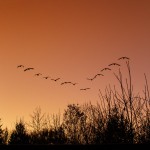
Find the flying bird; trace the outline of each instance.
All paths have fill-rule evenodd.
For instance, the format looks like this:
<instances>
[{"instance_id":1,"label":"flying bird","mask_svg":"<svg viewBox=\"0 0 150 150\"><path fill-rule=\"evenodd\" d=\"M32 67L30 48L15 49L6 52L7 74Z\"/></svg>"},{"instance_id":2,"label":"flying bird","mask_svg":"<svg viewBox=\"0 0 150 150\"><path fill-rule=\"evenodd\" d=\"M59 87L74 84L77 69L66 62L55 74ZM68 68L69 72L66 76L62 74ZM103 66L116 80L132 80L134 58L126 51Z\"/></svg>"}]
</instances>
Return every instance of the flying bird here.
<instances>
[{"instance_id":1,"label":"flying bird","mask_svg":"<svg viewBox=\"0 0 150 150\"><path fill-rule=\"evenodd\" d=\"M33 68L27 68L23 71L31 70L35 69Z\"/></svg>"},{"instance_id":2,"label":"flying bird","mask_svg":"<svg viewBox=\"0 0 150 150\"><path fill-rule=\"evenodd\" d=\"M120 64L116 63L112 63L107 66L117 65L115 66L122 66Z\"/></svg>"},{"instance_id":3,"label":"flying bird","mask_svg":"<svg viewBox=\"0 0 150 150\"><path fill-rule=\"evenodd\" d=\"M36 73L38 74L35 74L35 76L39 76L43 74L40 73Z\"/></svg>"},{"instance_id":4,"label":"flying bird","mask_svg":"<svg viewBox=\"0 0 150 150\"><path fill-rule=\"evenodd\" d=\"M73 83L71 82L72 85L75 85L79 83Z\"/></svg>"},{"instance_id":5,"label":"flying bird","mask_svg":"<svg viewBox=\"0 0 150 150\"><path fill-rule=\"evenodd\" d=\"M112 70L109 68L104 68L100 71L108 70Z\"/></svg>"},{"instance_id":6,"label":"flying bird","mask_svg":"<svg viewBox=\"0 0 150 150\"><path fill-rule=\"evenodd\" d=\"M87 78L87 80L93 81L95 79L93 78Z\"/></svg>"},{"instance_id":7,"label":"flying bird","mask_svg":"<svg viewBox=\"0 0 150 150\"><path fill-rule=\"evenodd\" d=\"M56 81L60 79L61 78L55 78L57 79L52 79L50 80Z\"/></svg>"},{"instance_id":8,"label":"flying bird","mask_svg":"<svg viewBox=\"0 0 150 150\"><path fill-rule=\"evenodd\" d=\"M97 74L92 78L87 78L87 80L91 80L92 81L98 76L105 76L102 74Z\"/></svg>"},{"instance_id":9,"label":"flying bird","mask_svg":"<svg viewBox=\"0 0 150 150\"><path fill-rule=\"evenodd\" d=\"M46 77L42 77L46 79L51 78L48 76Z\"/></svg>"},{"instance_id":10,"label":"flying bird","mask_svg":"<svg viewBox=\"0 0 150 150\"><path fill-rule=\"evenodd\" d=\"M87 90L91 88L85 88L83 89L79 89L82 90Z\"/></svg>"},{"instance_id":11,"label":"flying bird","mask_svg":"<svg viewBox=\"0 0 150 150\"><path fill-rule=\"evenodd\" d=\"M62 82L61 85L71 83L73 82Z\"/></svg>"},{"instance_id":12,"label":"flying bird","mask_svg":"<svg viewBox=\"0 0 150 150\"><path fill-rule=\"evenodd\" d=\"M93 77L96 78L98 76L105 76L102 74L97 74Z\"/></svg>"},{"instance_id":13,"label":"flying bird","mask_svg":"<svg viewBox=\"0 0 150 150\"><path fill-rule=\"evenodd\" d=\"M24 68L24 66L22 65L18 65L17 68L22 68L20 67Z\"/></svg>"},{"instance_id":14,"label":"flying bird","mask_svg":"<svg viewBox=\"0 0 150 150\"><path fill-rule=\"evenodd\" d=\"M129 61L129 58L127 57L121 57L117 59L119 60L124 59L128 59Z\"/></svg>"}]
</instances>

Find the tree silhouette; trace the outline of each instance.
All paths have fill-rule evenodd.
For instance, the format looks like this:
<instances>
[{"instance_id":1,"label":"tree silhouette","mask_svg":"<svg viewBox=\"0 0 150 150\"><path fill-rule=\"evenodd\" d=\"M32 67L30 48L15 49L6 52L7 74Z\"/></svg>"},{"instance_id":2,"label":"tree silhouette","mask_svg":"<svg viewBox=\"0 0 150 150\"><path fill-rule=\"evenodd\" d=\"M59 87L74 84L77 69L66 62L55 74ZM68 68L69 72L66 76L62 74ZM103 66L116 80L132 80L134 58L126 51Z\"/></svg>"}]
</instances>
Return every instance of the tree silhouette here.
<instances>
[{"instance_id":1,"label":"tree silhouette","mask_svg":"<svg viewBox=\"0 0 150 150\"><path fill-rule=\"evenodd\" d=\"M21 120L18 122L16 122L15 129L15 131L14 129L10 136L10 138L8 144L29 144L29 135L27 133L24 122Z\"/></svg>"},{"instance_id":2,"label":"tree silhouette","mask_svg":"<svg viewBox=\"0 0 150 150\"><path fill-rule=\"evenodd\" d=\"M33 111L33 115L30 115L31 119L31 122L29 122L28 126L32 128L34 132L36 132L39 133L37 132L44 130L42 129L46 128L47 124L46 118L44 112L43 114L40 107L38 107L34 110L36 111Z\"/></svg>"},{"instance_id":3,"label":"tree silhouette","mask_svg":"<svg viewBox=\"0 0 150 150\"><path fill-rule=\"evenodd\" d=\"M105 123L105 119L102 114L101 109L99 109L99 105L98 104L95 106L90 103L91 104L86 104L84 107L84 111L87 117L86 124L83 126L86 126L84 134L84 138L86 142L84 143L89 144L102 144L103 140L101 139L105 136L103 134Z\"/></svg>"},{"instance_id":4,"label":"tree silhouette","mask_svg":"<svg viewBox=\"0 0 150 150\"><path fill-rule=\"evenodd\" d=\"M2 124L0 124L0 144L3 144L3 133ZM1 123L1 118L0 121Z\"/></svg>"},{"instance_id":5,"label":"tree silhouette","mask_svg":"<svg viewBox=\"0 0 150 150\"><path fill-rule=\"evenodd\" d=\"M65 133L67 137L67 143L70 144L80 144L82 143L83 135L82 129L84 125L86 120L86 116L85 115L81 110L79 106L74 104L70 104L70 106L69 104L67 110L65 110L63 118L63 127L65 131Z\"/></svg>"},{"instance_id":6,"label":"tree silhouette","mask_svg":"<svg viewBox=\"0 0 150 150\"><path fill-rule=\"evenodd\" d=\"M56 145L61 144L66 144L67 140L66 135L65 137L65 133L63 127L59 127L59 128L53 130L53 144L58 144Z\"/></svg>"},{"instance_id":7,"label":"tree silhouette","mask_svg":"<svg viewBox=\"0 0 150 150\"><path fill-rule=\"evenodd\" d=\"M8 143L8 129L7 128L3 130L3 144L7 145Z\"/></svg>"}]
</instances>

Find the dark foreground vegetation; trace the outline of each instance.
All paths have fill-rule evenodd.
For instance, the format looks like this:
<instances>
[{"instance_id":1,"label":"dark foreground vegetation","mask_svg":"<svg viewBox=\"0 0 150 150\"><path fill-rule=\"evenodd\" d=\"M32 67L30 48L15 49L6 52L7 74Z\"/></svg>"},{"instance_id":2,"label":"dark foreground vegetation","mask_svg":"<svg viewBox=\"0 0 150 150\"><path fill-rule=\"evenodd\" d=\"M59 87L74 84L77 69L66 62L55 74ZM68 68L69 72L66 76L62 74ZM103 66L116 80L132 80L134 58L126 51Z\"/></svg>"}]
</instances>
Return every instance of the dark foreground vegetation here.
<instances>
[{"instance_id":1,"label":"dark foreground vegetation","mask_svg":"<svg viewBox=\"0 0 150 150\"><path fill-rule=\"evenodd\" d=\"M35 110L31 116L31 122L27 123L22 120L16 122L14 130L10 132L6 129L2 129L2 122L0 128L0 144L9 146L10 145L90 145L96 145L127 144L150 144L150 97L148 87L147 79L145 74L145 88L143 92L143 96L137 95L133 92L133 87L131 77L131 73L129 63L127 63L128 74L128 78L124 81L123 76L120 70L118 74L114 74L119 83L121 89L116 90L115 85L113 88L110 86L106 87L104 95L99 89L99 95L100 101L95 105L91 104L90 102L82 105L74 104L69 104L63 113L63 117L61 122L60 114L50 117L46 114L42 113L40 108L35 109Z\"/></svg>"}]
</instances>

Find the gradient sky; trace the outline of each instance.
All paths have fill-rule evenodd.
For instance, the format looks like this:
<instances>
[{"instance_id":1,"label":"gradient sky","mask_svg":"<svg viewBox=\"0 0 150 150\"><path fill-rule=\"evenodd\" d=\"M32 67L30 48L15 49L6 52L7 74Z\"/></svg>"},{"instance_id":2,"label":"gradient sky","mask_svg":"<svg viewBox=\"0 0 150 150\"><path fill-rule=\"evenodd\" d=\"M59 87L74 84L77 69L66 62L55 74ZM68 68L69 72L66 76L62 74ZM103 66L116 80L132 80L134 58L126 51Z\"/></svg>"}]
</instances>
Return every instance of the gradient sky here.
<instances>
[{"instance_id":1,"label":"gradient sky","mask_svg":"<svg viewBox=\"0 0 150 150\"><path fill-rule=\"evenodd\" d=\"M113 62L122 63L122 70L126 72L125 62L116 60L120 57L125 56L129 57L132 71L134 87L135 91L142 93L145 84L144 77L145 72L150 83L150 1L148 0L0 0L0 87L0 118L2 119L3 127L13 128L15 121L23 117L26 122L30 119L29 115L33 112L36 107L40 106L43 112L50 113L58 113L59 109L62 114L68 103L77 103L81 104L90 101L94 103L99 100L98 93L99 88L103 91L108 84L115 84L116 80L112 72L105 72L105 76L97 78L95 81L91 82L85 78L93 76L109 64ZM22 68L16 68L21 64L27 67L33 67L36 69L24 73ZM76 86L68 85L61 86L60 83L64 81L70 81L79 83ZM62 78L57 82L41 78L47 75L53 78ZM92 88L87 91L81 91L78 89L88 87ZM39 72L44 75L36 78L34 74ZM114 65L114 72L118 70Z\"/></svg>"}]
</instances>

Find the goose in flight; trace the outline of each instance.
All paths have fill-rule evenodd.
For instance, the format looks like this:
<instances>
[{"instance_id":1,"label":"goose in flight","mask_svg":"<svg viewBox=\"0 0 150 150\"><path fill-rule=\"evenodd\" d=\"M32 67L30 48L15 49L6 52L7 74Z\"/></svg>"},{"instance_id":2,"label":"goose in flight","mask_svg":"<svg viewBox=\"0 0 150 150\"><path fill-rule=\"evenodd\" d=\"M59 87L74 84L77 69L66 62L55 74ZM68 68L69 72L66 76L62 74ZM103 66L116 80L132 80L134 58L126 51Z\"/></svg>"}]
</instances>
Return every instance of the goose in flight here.
<instances>
[{"instance_id":1,"label":"goose in flight","mask_svg":"<svg viewBox=\"0 0 150 150\"><path fill-rule=\"evenodd\" d=\"M87 78L87 80L91 80L92 81L98 76L105 76L102 74L97 74L92 78Z\"/></svg>"},{"instance_id":2,"label":"goose in flight","mask_svg":"<svg viewBox=\"0 0 150 150\"><path fill-rule=\"evenodd\" d=\"M95 79L93 78L87 78L87 80L93 81Z\"/></svg>"},{"instance_id":3,"label":"goose in flight","mask_svg":"<svg viewBox=\"0 0 150 150\"><path fill-rule=\"evenodd\" d=\"M62 82L61 85L71 83L73 82Z\"/></svg>"},{"instance_id":4,"label":"goose in flight","mask_svg":"<svg viewBox=\"0 0 150 150\"><path fill-rule=\"evenodd\" d=\"M112 63L107 66L117 65L115 66L122 66L120 64L116 63Z\"/></svg>"},{"instance_id":5,"label":"goose in flight","mask_svg":"<svg viewBox=\"0 0 150 150\"><path fill-rule=\"evenodd\" d=\"M33 70L35 68L27 68L23 71Z\"/></svg>"},{"instance_id":6,"label":"goose in flight","mask_svg":"<svg viewBox=\"0 0 150 150\"><path fill-rule=\"evenodd\" d=\"M22 68L20 67L24 68L24 65L18 65L17 68Z\"/></svg>"},{"instance_id":7,"label":"goose in flight","mask_svg":"<svg viewBox=\"0 0 150 150\"><path fill-rule=\"evenodd\" d=\"M46 77L42 77L46 79L50 78L51 77L47 76Z\"/></svg>"},{"instance_id":8,"label":"goose in flight","mask_svg":"<svg viewBox=\"0 0 150 150\"><path fill-rule=\"evenodd\" d=\"M97 74L93 77L96 78L98 76L105 76L102 74Z\"/></svg>"},{"instance_id":9,"label":"goose in flight","mask_svg":"<svg viewBox=\"0 0 150 150\"><path fill-rule=\"evenodd\" d=\"M52 79L50 80L56 81L60 79L61 78L55 78L57 79Z\"/></svg>"},{"instance_id":10,"label":"goose in flight","mask_svg":"<svg viewBox=\"0 0 150 150\"><path fill-rule=\"evenodd\" d=\"M119 58L118 59L118 60L125 59L129 60L129 58L127 57L121 57Z\"/></svg>"},{"instance_id":11,"label":"goose in flight","mask_svg":"<svg viewBox=\"0 0 150 150\"><path fill-rule=\"evenodd\" d=\"M79 89L82 90L87 90L91 88L85 88L83 89Z\"/></svg>"},{"instance_id":12,"label":"goose in flight","mask_svg":"<svg viewBox=\"0 0 150 150\"><path fill-rule=\"evenodd\" d=\"M108 70L112 70L109 68L104 68L100 71Z\"/></svg>"},{"instance_id":13,"label":"goose in flight","mask_svg":"<svg viewBox=\"0 0 150 150\"><path fill-rule=\"evenodd\" d=\"M75 85L79 83L73 83L71 82L72 85Z\"/></svg>"},{"instance_id":14,"label":"goose in flight","mask_svg":"<svg viewBox=\"0 0 150 150\"><path fill-rule=\"evenodd\" d=\"M35 76L39 76L43 74L40 73L36 73L38 74L35 74Z\"/></svg>"}]
</instances>

